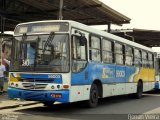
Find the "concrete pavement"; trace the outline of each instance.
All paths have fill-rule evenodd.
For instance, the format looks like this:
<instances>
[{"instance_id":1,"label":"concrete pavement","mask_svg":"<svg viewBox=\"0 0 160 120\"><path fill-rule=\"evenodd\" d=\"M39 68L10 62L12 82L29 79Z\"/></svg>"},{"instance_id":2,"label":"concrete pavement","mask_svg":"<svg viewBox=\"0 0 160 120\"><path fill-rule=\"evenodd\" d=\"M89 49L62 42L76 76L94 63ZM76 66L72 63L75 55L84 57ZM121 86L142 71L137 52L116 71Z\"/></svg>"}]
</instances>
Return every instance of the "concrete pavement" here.
<instances>
[{"instance_id":1,"label":"concrete pavement","mask_svg":"<svg viewBox=\"0 0 160 120\"><path fill-rule=\"evenodd\" d=\"M15 103L16 102L12 100L12 105L11 109L6 109L0 110L0 114L2 114L2 117L6 115L10 116L11 115L15 115L21 120L45 120L43 119L52 120L52 119L59 120L81 120L90 119L95 120L99 119L99 120L104 118L104 120L135 120L134 117L138 116L139 120L151 120L150 117L153 120L160 120L160 106L159 102L160 98L160 92L156 93L152 92L154 93L144 94L144 96L140 99L134 99L127 96L120 96L110 97L103 99L100 100L99 104L96 108L92 109L89 109L82 105L82 103L62 104L57 105L57 104L52 107L46 107L41 104L29 105L27 101L18 100L19 105L20 103L24 103L25 105L21 107L13 107L13 103ZM0 101L4 101L6 99L8 100L7 96L5 93L4 97L0 96ZM9 103L8 101L7 104L11 104L11 102ZM140 118L144 118L145 119L140 119Z\"/></svg>"},{"instance_id":2,"label":"concrete pavement","mask_svg":"<svg viewBox=\"0 0 160 120\"><path fill-rule=\"evenodd\" d=\"M104 110L99 110L100 113L105 113L103 114L110 113L114 114L112 113L126 114L131 113L136 114L134 113L149 114L160 114L160 106L159 101L160 97L159 93L156 93L152 94L144 94L144 97L141 99L131 99L126 97L120 96L108 98L105 99L110 103L108 105L107 102L102 102L106 100L104 100L100 101L100 105L98 107L102 109L103 109L105 103L106 105L107 103L107 110L109 111L104 112ZM0 95L0 110L4 109L15 108L23 106L29 106L38 104L39 102L32 101L28 101L16 99L9 99L7 95L7 93L2 94L4 95ZM122 102L118 108L115 109L111 108L116 106L116 104L113 104L116 99L116 98L120 100L117 102ZM128 107L126 106L132 106L133 109L128 109ZM135 105L133 106L131 105L134 103L131 102L134 102ZM126 108L123 110L122 112L122 108ZM57 102L56 104L58 104ZM111 105L112 103L113 105ZM125 105L126 103L127 105ZM94 110L93 108L92 110ZM125 101L127 102L124 102ZM146 105L143 105L144 104ZM118 110L119 109L121 110ZM134 110L135 109L137 110ZM97 111L96 112L97 114Z\"/></svg>"},{"instance_id":3,"label":"concrete pavement","mask_svg":"<svg viewBox=\"0 0 160 120\"><path fill-rule=\"evenodd\" d=\"M37 104L40 102L30 101L26 101L18 99L9 99L7 93L3 93L5 94L0 95L0 110L5 109L11 108L15 108L21 106L25 106Z\"/></svg>"},{"instance_id":4,"label":"concrete pavement","mask_svg":"<svg viewBox=\"0 0 160 120\"><path fill-rule=\"evenodd\" d=\"M157 108L152 110L151 110L143 114L160 114L160 107Z\"/></svg>"}]
</instances>

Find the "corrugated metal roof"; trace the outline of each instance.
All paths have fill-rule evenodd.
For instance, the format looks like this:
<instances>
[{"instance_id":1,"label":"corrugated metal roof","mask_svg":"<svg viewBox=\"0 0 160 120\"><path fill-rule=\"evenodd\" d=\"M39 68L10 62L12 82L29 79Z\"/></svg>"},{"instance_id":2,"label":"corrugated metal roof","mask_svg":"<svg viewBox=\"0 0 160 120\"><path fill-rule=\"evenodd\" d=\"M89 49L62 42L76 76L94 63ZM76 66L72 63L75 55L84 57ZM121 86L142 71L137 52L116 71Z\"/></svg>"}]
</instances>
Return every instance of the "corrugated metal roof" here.
<instances>
[{"instance_id":1,"label":"corrugated metal roof","mask_svg":"<svg viewBox=\"0 0 160 120\"><path fill-rule=\"evenodd\" d=\"M112 33L121 37L123 37L127 39L131 39L130 40L134 39L134 41L140 44L144 45L148 47L160 47L160 31L154 30L138 29L135 28L131 30L124 30L112 31Z\"/></svg>"},{"instance_id":2,"label":"corrugated metal roof","mask_svg":"<svg viewBox=\"0 0 160 120\"><path fill-rule=\"evenodd\" d=\"M18 24L20 22L24 22L42 20L53 20L58 19L59 6L59 2L60 0L14 0L0 0L0 15L5 17L5 29L13 29L17 23ZM119 25L127 23L131 23L130 22L131 19L120 13L114 10L108 6L97 0L64 0L63 13L63 19L68 20L72 20L80 22L89 25L101 25L108 24L110 23Z\"/></svg>"}]
</instances>

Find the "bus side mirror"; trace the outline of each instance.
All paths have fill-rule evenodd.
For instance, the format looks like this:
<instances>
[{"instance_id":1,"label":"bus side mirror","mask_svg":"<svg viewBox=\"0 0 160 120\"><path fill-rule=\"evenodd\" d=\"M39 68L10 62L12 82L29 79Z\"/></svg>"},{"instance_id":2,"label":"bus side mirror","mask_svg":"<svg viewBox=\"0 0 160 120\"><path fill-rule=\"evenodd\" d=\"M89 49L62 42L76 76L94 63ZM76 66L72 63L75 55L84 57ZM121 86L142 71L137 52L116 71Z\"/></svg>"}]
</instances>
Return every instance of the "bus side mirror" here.
<instances>
[{"instance_id":1,"label":"bus side mirror","mask_svg":"<svg viewBox=\"0 0 160 120\"><path fill-rule=\"evenodd\" d=\"M85 45L87 42L87 40L85 36L80 36L80 46L85 46Z\"/></svg>"}]
</instances>

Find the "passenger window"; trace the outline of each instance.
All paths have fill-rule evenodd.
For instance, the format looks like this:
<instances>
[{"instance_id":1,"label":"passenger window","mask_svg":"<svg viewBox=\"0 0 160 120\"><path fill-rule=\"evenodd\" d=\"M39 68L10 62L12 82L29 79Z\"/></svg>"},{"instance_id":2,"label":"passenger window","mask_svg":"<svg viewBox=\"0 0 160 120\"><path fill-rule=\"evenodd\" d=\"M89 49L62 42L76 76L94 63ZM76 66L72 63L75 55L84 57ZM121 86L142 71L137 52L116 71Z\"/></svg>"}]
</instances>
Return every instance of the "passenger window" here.
<instances>
[{"instance_id":1,"label":"passenger window","mask_svg":"<svg viewBox=\"0 0 160 120\"><path fill-rule=\"evenodd\" d=\"M143 51L142 51L142 65L143 67L147 67L148 62L147 57L148 59L147 52Z\"/></svg>"},{"instance_id":2,"label":"passenger window","mask_svg":"<svg viewBox=\"0 0 160 120\"><path fill-rule=\"evenodd\" d=\"M141 51L137 49L134 49L134 64L137 66L141 66Z\"/></svg>"},{"instance_id":3,"label":"passenger window","mask_svg":"<svg viewBox=\"0 0 160 120\"><path fill-rule=\"evenodd\" d=\"M125 49L125 56L126 54L125 59L126 57L125 61L125 65L129 65L129 66L133 65L133 56L132 47L126 46Z\"/></svg>"},{"instance_id":4,"label":"passenger window","mask_svg":"<svg viewBox=\"0 0 160 120\"><path fill-rule=\"evenodd\" d=\"M124 60L123 49L123 45L119 44L120 43L115 43L115 56L116 64L122 64L120 65L124 64Z\"/></svg>"},{"instance_id":5,"label":"passenger window","mask_svg":"<svg viewBox=\"0 0 160 120\"><path fill-rule=\"evenodd\" d=\"M103 42L102 47L102 58L104 63L113 63L113 55L112 46L112 42L105 39L103 39L102 44Z\"/></svg>"},{"instance_id":6,"label":"passenger window","mask_svg":"<svg viewBox=\"0 0 160 120\"><path fill-rule=\"evenodd\" d=\"M77 36L73 35L72 38L72 46L71 44L72 50L72 71L74 72L78 72L85 68L87 61L87 39L83 36Z\"/></svg>"},{"instance_id":7,"label":"passenger window","mask_svg":"<svg viewBox=\"0 0 160 120\"><path fill-rule=\"evenodd\" d=\"M91 36L90 39L90 60L100 62L101 60L101 56L100 43L100 38L93 36Z\"/></svg>"},{"instance_id":8,"label":"passenger window","mask_svg":"<svg viewBox=\"0 0 160 120\"><path fill-rule=\"evenodd\" d=\"M154 68L154 55L150 53L148 53L148 64L149 68Z\"/></svg>"}]
</instances>

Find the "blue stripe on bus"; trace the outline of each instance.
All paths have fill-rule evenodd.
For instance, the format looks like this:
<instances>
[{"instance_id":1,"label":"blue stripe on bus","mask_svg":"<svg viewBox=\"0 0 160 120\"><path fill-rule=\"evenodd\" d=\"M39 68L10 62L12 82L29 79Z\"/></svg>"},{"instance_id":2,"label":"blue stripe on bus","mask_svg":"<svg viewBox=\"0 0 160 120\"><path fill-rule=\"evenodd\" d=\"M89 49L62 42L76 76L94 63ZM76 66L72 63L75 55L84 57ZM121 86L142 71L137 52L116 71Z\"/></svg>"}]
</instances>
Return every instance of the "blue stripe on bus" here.
<instances>
[{"instance_id":1,"label":"blue stripe on bus","mask_svg":"<svg viewBox=\"0 0 160 120\"><path fill-rule=\"evenodd\" d=\"M100 79L103 84L114 83L119 83L132 82L134 81L129 81L130 77L134 72L135 74L136 67L134 66L130 66L114 65L109 64L95 63L88 63L88 65L83 71L76 73L72 73L71 80L71 85L74 85L79 84L77 85L86 84L92 84L93 80ZM86 78L86 74L88 75Z\"/></svg>"}]
</instances>

